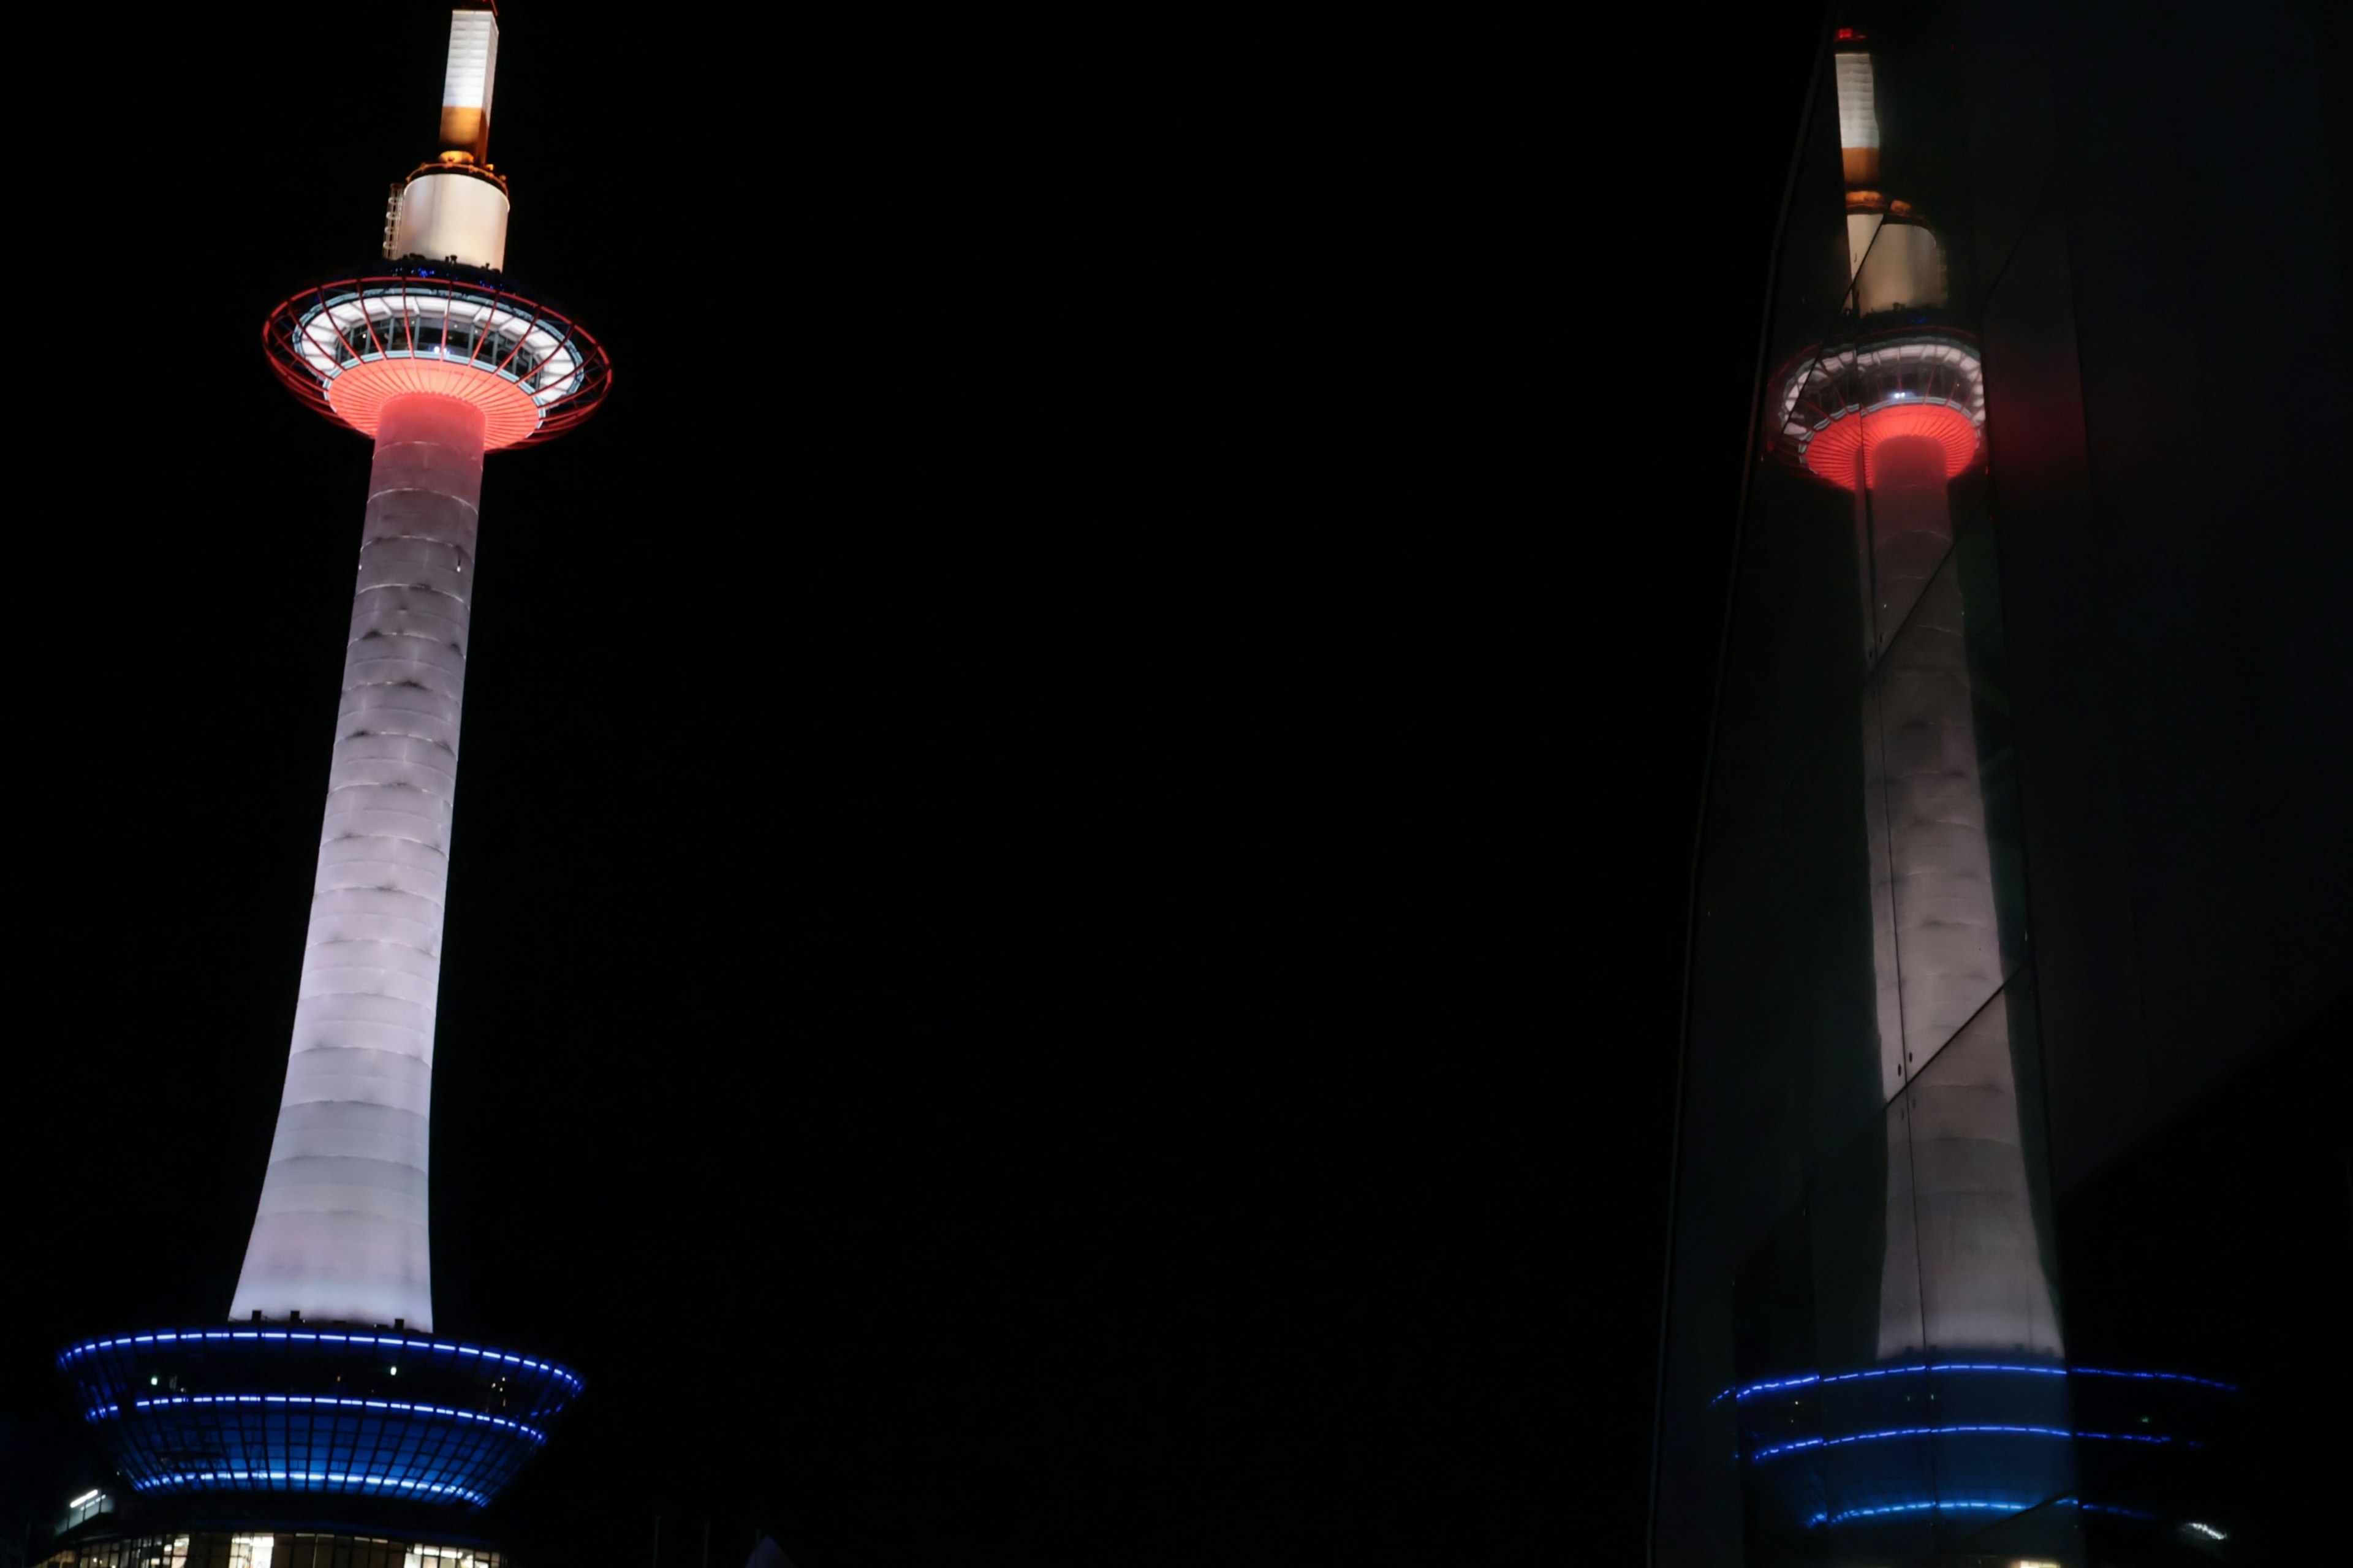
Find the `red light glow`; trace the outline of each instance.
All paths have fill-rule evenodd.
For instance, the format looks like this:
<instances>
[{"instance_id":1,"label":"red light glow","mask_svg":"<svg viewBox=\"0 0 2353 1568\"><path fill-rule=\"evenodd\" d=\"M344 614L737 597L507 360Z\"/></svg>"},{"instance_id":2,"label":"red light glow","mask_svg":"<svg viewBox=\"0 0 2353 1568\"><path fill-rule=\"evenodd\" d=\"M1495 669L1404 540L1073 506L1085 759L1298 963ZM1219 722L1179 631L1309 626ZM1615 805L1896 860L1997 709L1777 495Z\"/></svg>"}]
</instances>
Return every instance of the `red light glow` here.
<instances>
[{"instance_id":1,"label":"red light glow","mask_svg":"<svg viewBox=\"0 0 2353 1568\"><path fill-rule=\"evenodd\" d=\"M1901 437L1925 436L1937 440L1945 447L1947 480L1967 469L1975 459L1978 443L1978 429L1967 414L1946 404L1924 404L1884 407L1856 416L1840 417L1810 438L1803 452L1804 466L1818 477L1850 491L1857 487L1857 450L1867 452L1879 442Z\"/></svg>"},{"instance_id":2,"label":"red light glow","mask_svg":"<svg viewBox=\"0 0 2353 1568\"><path fill-rule=\"evenodd\" d=\"M325 399L338 419L372 438L384 407L393 397L419 393L450 396L482 407L486 417L485 451L520 444L536 432L541 423L541 410L527 392L515 383L481 369L432 360L402 358L362 363L343 370L325 389Z\"/></svg>"},{"instance_id":3,"label":"red light glow","mask_svg":"<svg viewBox=\"0 0 2353 1568\"><path fill-rule=\"evenodd\" d=\"M299 399L335 423L372 437L390 400L410 393L453 397L478 406L485 416L486 451L543 443L579 425L600 406L611 385L611 363L596 341L567 316L512 289L459 279L396 272L343 278L315 286L281 303L262 326L263 345L272 370Z\"/></svg>"}]
</instances>

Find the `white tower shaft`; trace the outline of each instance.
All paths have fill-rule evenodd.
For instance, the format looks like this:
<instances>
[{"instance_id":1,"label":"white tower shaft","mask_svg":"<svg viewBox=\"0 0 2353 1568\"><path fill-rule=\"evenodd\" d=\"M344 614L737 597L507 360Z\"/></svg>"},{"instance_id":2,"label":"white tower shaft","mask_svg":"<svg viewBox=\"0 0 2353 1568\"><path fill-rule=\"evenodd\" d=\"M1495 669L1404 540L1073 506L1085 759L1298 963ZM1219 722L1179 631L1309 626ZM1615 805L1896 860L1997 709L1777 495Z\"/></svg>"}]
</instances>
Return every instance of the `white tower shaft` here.
<instances>
[{"instance_id":1,"label":"white tower shaft","mask_svg":"<svg viewBox=\"0 0 2353 1568\"><path fill-rule=\"evenodd\" d=\"M1939 569L1954 542L1943 445L1931 437L1898 437L1870 443L1868 470L1858 463L1858 535L1865 565L1866 635L1883 663L1865 697L1865 749L1883 1095L1894 1108L1888 1119L1889 1171L1879 1351L1883 1359L1908 1358L1925 1349L2021 1352L2056 1359L2063 1351L2052 1286L2042 1261L2027 1170L2008 1012L1994 877L1960 588L1953 571Z\"/></svg>"},{"instance_id":2,"label":"white tower shaft","mask_svg":"<svg viewBox=\"0 0 2353 1568\"><path fill-rule=\"evenodd\" d=\"M230 1313L388 1324L431 1330L427 1184L431 1066L485 428L481 409L457 398L411 394L386 404L378 426L341 703L285 1089L259 1206Z\"/></svg>"}]
</instances>

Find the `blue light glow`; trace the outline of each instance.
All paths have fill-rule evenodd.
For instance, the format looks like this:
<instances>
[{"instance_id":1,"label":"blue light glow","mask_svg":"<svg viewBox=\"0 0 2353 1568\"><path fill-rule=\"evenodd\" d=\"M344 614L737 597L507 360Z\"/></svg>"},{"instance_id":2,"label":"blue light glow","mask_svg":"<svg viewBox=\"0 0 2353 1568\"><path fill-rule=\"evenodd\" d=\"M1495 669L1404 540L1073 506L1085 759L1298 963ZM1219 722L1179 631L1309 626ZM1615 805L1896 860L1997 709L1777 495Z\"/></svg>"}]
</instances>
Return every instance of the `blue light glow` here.
<instances>
[{"instance_id":1,"label":"blue light glow","mask_svg":"<svg viewBox=\"0 0 2353 1568\"><path fill-rule=\"evenodd\" d=\"M2240 1391L2236 1384L2185 1374L2157 1372L2130 1372L2079 1367L1994 1363L1920 1363L1874 1368L1827 1375L1811 1373L1738 1386L1717 1395L1711 1405L1729 1397L1740 1400L1777 1391L1895 1376L1961 1373L2014 1373L2054 1377L2082 1376L2186 1384L2234 1393Z\"/></svg>"},{"instance_id":2,"label":"blue light glow","mask_svg":"<svg viewBox=\"0 0 2353 1568\"><path fill-rule=\"evenodd\" d=\"M1928 1512L1964 1511L1996 1511L2010 1513L2023 1511L2035 1504L2003 1501L1971 1501L1938 1500L1846 1510L1835 1514L1816 1514L1808 1521L1809 1526L1835 1525L1859 1519Z\"/></svg>"},{"instance_id":3,"label":"blue light glow","mask_svg":"<svg viewBox=\"0 0 2353 1568\"><path fill-rule=\"evenodd\" d=\"M399 1333L290 1325L134 1333L82 1342L58 1355L58 1367L79 1384L83 1415L128 1482L142 1491L357 1491L455 1506L483 1507L546 1440L548 1426L583 1384L575 1373L538 1358Z\"/></svg>"},{"instance_id":4,"label":"blue light glow","mask_svg":"<svg viewBox=\"0 0 2353 1568\"><path fill-rule=\"evenodd\" d=\"M1758 1462L1787 1453L1809 1449L1833 1447L1862 1442L1906 1437L1938 1436L1953 1434L2007 1434L2061 1438L2168 1444L2175 1440L2166 1436L2077 1432L2063 1428L1992 1424L1967 1424L1948 1426L1894 1428L1829 1438L1809 1438L1781 1444L1757 1451L1751 1458Z\"/></svg>"},{"instance_id":5,"label":"blue light glow","mask_svg":"<svg viewBox=\"0 0 2353 1568\"><path fill-rule=\"evenodd\" d=\"M102 1350L127 1345L146 1345L162 1342L247 1340L373 1344L421 1353L486 1358L550 1374L568 1384L576 1394L586 1387L578 1375L558 1364L489 1349L444 1342L385 1335L376 1336L295 1330L239 1331L191 1331L130 1335L88 1341L71 1347L59 1354L56 1362L62 1372L74 1359Z\"/></svg>"},{"instance_id":6,"label":"blue light glow","mask_svg":"<svg viewBox=\"0 0 2353 1568\"><path fill-rule=\"evenodd\" d=\"M1841 1510L1838 1514L1817 1512L1807 1520L1808 1528L1839 1524L1860 1519L1924 1513L1931 1511L1996 1511L2020 1514L2043 1505L2037 1502L2017 1502L1963 1500L1926 1500ZM2074 1507L2084 1510L2145 1521L2154 1520L2157 1516L2141 1510L2083 1502L2071 1496L2052 1500L2052 1506Z\"/></svg>"},{"instance_id":7,"label":"blue light glow","mask_svg":"<svg viewBox=\"0 0 2353 1568\"><path fill-rule=\"evenodd\" d=\"M327 1396L238 1394L179 1395L136 1399L138 1408L191 1405L268 1405L362 1409L433 1415L491 1425L520 1433L535 1442L545 1443L544 1434L529 1425L496 1415L415 1403ZM119 1414L118 1406L102 1407L107 1415ZM96 1418L100 1412L93 1411L90 1417Z\"/></svg>"},{"instance_id":8,"label":"blue light glow","mask_svg":"<svg viewBox=\"0 0 2353 1568\"><path fill-rule=\"evenodd\" d=\"M335 1472L243 1469L198 1472L132 1482L134 1489L144 1491L179 1491L258 1481L311 1483L350 1489L421 1493L457 1498L480 1506L488 1501L486 1495L460 1486Z\"/></svg>"}]
</instances>

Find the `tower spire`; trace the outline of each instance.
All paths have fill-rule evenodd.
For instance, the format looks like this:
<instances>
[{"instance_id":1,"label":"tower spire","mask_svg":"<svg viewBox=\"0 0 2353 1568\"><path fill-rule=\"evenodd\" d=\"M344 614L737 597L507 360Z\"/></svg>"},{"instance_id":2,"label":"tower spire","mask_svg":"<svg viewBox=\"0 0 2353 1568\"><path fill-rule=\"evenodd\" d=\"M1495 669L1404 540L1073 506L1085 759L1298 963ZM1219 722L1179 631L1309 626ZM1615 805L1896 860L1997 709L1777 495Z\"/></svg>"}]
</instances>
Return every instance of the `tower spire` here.
<instances>
[{"instance_id":1,"label":"tower spire","mask_svg":"<svg viewBox=\"0 0 2353 1568\"><path fill-rule=\"evenodd\" d=\"M463 5L452 11L438 135L439 152L395 186L387 216L385 253L387 259L450 263L492 271L502 269L511 203L506 183L487 159L500 31L494 6Z\"/></svg>"},{"instance_id":2,"label":"tower spire","mask_svg":"<svg viewBox=\"0 0 2353 1568\"><path fill-rule=\"evenodd\" d=\"M461 6L452 12L439 128L442 161L486 163L500 29L494 5Z\"/></svg>"}]
</instances>

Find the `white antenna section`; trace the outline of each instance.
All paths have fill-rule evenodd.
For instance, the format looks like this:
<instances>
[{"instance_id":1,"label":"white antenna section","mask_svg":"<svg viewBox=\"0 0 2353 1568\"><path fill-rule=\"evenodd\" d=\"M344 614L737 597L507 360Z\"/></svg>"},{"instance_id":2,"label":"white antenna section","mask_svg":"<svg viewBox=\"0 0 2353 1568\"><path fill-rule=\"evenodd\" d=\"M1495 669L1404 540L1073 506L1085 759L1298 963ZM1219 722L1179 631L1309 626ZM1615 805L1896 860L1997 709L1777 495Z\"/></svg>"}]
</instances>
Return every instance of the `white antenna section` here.
<instances>
[{"instance_id":1,"label":"white antenna section","mask_svg":"<svg viewBox=\"0 0 2353 1568\"><path fill-rule=\"evenodd\" d=\"M478 163L485 159L494 83L498 38L497 18L491 10L462 8L452 12L441 118L441 142L446 149L467 151Z\"/></svg>"},{"instance_id":2,"label":"white antenna section","mask_svg":"<svg viewBox=\"0 0 2353 1568\"><path fill-rule=\"evenodd\" d=\"M1881 136L1876 107L1874 71L1871 54L1861 50L1845 50L1835 54L1835 84L1844 182L1852 188L1875 185L1880 175Z\"/></svg>"},{"instance_id":3,"label":"white antenna section","mask_svg":"<svg viewBox=\"0 0 2353 1568\"><path fill-rule=\"evenodd\" d=\"M412 174L396 197L388 216L387 258L457 263L496 270L502 267L510 201L504 184L486 160L499 27L494 10L464 6L452 11L440 122L440 150L437 161Z\"/></svg>"},{"instance_id":4,"label":"white antenna section","mask_svg":"<svg viewBox=\"0 0 2353 1568\"><path fill-rule=\"evenodd\" d=\"M1880 133L1876 112L1874 75L1871 55L1863 52L1839 53L1835 58L1835 79L1841 149L1879 149ZM453 39L453 72L456 47Z\"/></svg>"}]
</instances>

